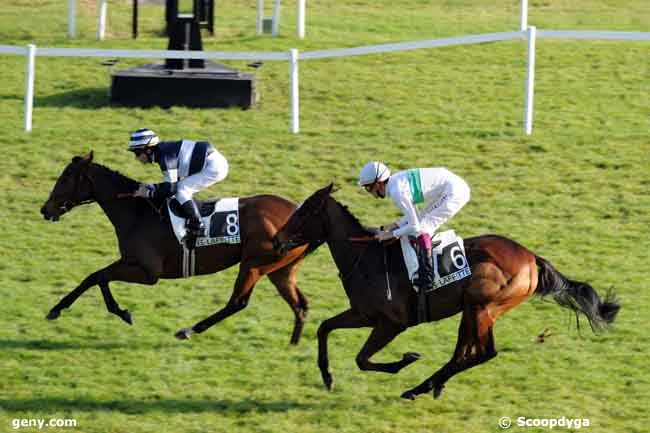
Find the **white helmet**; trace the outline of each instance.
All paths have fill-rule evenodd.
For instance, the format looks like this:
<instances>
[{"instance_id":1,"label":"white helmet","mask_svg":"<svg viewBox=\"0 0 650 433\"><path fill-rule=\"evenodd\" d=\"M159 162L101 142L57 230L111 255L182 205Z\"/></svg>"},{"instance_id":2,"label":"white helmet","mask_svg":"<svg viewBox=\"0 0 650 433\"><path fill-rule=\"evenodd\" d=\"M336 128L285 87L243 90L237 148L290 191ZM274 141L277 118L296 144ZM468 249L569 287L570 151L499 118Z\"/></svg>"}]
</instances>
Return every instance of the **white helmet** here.
<instances>
[{"instance_id":1,"label":"white helmet","mask_svg":"<svg viewBox=\"0 0 650 433\"><path fill-rule=\"evenodd\" d=\"M365 164L361 170L358 185L361 186L369 185L378 182L387 180L390 177L391 173L388 167L384 163L377 161L372 161Z\"/></svg>"},{"instance_id":2,"label":"white helmet","mask_svg":"<svg viewBox=\"0 0 650 433\"><path fill-rule=\"evenodd\" d=\"M157 145L159 142L159 138L156 133L151 130L144 128L146 129L139 129L132 133L130 137L128 151L134 151Z\"/></svg>"}]
</instances>

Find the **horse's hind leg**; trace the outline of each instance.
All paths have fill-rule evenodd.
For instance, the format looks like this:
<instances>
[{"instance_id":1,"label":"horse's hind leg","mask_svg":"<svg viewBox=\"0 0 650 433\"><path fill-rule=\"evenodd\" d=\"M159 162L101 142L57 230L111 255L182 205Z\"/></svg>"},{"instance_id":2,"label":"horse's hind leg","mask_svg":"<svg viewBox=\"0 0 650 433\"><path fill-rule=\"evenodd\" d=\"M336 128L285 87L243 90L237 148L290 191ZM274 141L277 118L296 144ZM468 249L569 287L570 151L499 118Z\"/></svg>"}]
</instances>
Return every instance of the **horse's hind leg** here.
<instances>
[{"instance_id":1,"label":"horse's hind leg","mask_svg":"<svg viewBox=\"0 0 650 433\"><path fill-rule=\"evenodd\" d=\"M403 393L402 398L414 400L417 395L433 390L435 399L439 397L447 380L458 373L494 358L497 354L494 343L493 331L494 320L485 306L466 305L462 316L456 348L453 356L444 366L433 375L418 386Z\"/></svg>"},{"instance_id":2,"label":"horse's hind leg","mask_svg":"<svg viewBox=\"0 0 650 433\"><path fill-rule=\"evenodd\" d=\"M384 363L374 363L369 361L369 358L382 349L398 335L406 329L406 328L387 321L381 321L373 329L370 335L355 359L360 370L384 372L394 374L398 372L403 368L420 359L420 355L416 353L412 352L405 353L402 359L396 362Z\"/></svg>"},{"instance_id":3,"label":"horse's hind leg","mask_svg":"<svg viewBox=\"0 0 650 433\"><path fill-rule=\"evenodd\" d=\"M276 287L280 294L290 307L294 313L295 318L293 331L291 337L290 344L298 344L302 333L304 324L308 313L308 302L306 298L300 291L297 285L297 271L299 267L300 261L292 263L269 274L268 277Z\"/></svg>"},{"instance_id":4,"label":"horse's hind leg","mask_svg":"<svg viewBox=\"0 0 650 433\"><path fill-rule=\"evenodd\" d=\"M183 328L175 333L176 338L182 340L189 339L192 334L197 333L201 333L217 323L234 314L244 309L247 305L253 289L256 283L261 277L260 273L255 269L242 269L241 266L231 297L226 306L207 318L197 323L190 328Z\"/></svg>"}]
</instances>

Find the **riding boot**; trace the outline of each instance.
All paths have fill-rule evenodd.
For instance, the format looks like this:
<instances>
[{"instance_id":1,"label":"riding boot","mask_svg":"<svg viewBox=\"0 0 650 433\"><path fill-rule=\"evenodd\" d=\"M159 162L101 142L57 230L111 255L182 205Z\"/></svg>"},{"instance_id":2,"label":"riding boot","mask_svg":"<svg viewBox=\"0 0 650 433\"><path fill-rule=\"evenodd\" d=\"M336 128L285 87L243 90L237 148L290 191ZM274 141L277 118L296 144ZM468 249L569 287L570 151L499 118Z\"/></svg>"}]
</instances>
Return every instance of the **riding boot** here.
<instances>
[{"instance_id":1,"label":"riding boot","mask_svg":"<svg viewBox=\"0 0 650 433\"><path fill-rule=\"evenodd\" d=\"M416 240L416 251L418 259L418 266L417 277L414 281L414 284L421 290L427 292L433 290L433 274L432 251L432 245L430 236L427 234L420 234Z\"/></svg>"},{"instance_id":2,"label":"riding boot","mask_svg":"<svg viewBox=\"0 0 650 433\"><path fill-rule=\"evenodd\" d=\"M432 250L431 239L428 234L422 234L415 240L415 249L418 259L418 267L417 276L413 282L418 290L418 304L417 309L418 323L430 322L430 306L429 302L430 292L433 288Z\"/></svg>"},{"instance_id":3,"label":"riding boot","mask_svg":"<svg viewBox=\"0 0 650 433\"><path fill-rule=\"evenodd\" d=\"M190 233L194 238L203 236L205 227L201 219L199 210L194 200L191 199L182 204L182 209L187 219L187 223L186 225Z\"/></svg>"}]
</instances>

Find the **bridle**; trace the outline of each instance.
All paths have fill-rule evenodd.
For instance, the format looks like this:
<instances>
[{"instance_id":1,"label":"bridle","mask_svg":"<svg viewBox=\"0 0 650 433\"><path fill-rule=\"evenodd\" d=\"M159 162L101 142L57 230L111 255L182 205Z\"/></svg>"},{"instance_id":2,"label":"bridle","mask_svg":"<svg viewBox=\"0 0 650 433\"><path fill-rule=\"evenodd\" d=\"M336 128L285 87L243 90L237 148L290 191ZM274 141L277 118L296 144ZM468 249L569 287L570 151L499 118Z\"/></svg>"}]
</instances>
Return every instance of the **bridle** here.
<instances>
[{"instance_id":1,"label":"bridle","mask_svg":"<svg viewBox=\"0 0 650 433\"><path fill-rule=\"evenodd\" d=\"M89 204L97 200L94 199L74 200L70 199L67 199L58 207L63 211L62 215L68 212L74 208L81 205ZM79 195L79 191L82 179L86 179L91 186L91 190L93 193L96 191L94 182L91 177L81 171L79 173L79 181L76 186L73 194L75 197Z\"/></svg>"}]
</instances>

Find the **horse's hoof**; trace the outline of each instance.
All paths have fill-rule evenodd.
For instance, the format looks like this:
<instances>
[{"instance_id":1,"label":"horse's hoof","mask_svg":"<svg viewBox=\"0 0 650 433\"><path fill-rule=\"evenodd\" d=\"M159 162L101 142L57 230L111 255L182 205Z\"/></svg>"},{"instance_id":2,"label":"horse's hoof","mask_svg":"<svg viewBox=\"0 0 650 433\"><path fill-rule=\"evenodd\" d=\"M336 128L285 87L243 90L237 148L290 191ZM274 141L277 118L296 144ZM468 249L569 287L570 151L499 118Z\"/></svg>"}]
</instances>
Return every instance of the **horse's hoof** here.
<instances>
[{"instance_id":1,"label":"horse's hoof","mask_svg":"<svg viewBox=\"0 0 650 433\"><path fill-rule=\"evenodd\" d=\"M334 387L334 381L332 376L328 373L329 374L323 374L323 381L325 386L328 391L332 391Z\"/></svg>"},{"instance_id":2,"label":"horse's hoof","mask_svg":"<svg viewBox=\"0 0 650 433\"><path fill-rule=\"evenodd\" d=\"M416 394L411 390L410 390L401 394L401 398L409 400L415 400L416 396Z\"/></svg>"},{"instance_id":3,"label":"horse's hoof","mask_svg":"<svg viewBox=\"0 0 650 433\"><path fill-rule=\"evenodd\" d=\"M55 310L53 309L47 314L46 319L49 320L55 320L60 316L60 312L59 310Z\"/></svg>"},{"instance_id":4,"label":"horse's hoof","mask_svg":"<svg viewBox=\"0 0 650 433\"><path fill-rule=\"evenodd\" d=\"M408 352L403 355L403 360L409 363L409 364L418 360L421 359L421 355L419 353L413 352Z\"/></svg>"},{"instance_id":5,"label":"horse's hoof","mask_svg":"<svg viewBox=\"0 0 650 433\"><path fill-rule=\"evenodd\" d=\"M444 389L444 385L439 385L434 387L433 394L434 399L438 399L442 393L443 389Z\"/></svg>"},{"instance_id":6,"label":"horse's hoof","mask_svg":"<svg viewBox=\"0 0 650 433\"><path fill-rule=\"evenodd\" d=\"M129 311L127 310L123 310L119 315L120 318L128 324L131 325L133 324L131 315Z\"/></svg>"},{"instance_id":7,"label":"horse's hoof","mask_svg":"<svg viewBox=\"0 0 650 433\"><path fill-rule=\"evenodd\" d=\"M191 328L183 328L176 333L175 336L178 340L188 340L190 339L193 332Z\"/></svg>"}]
</instances>

